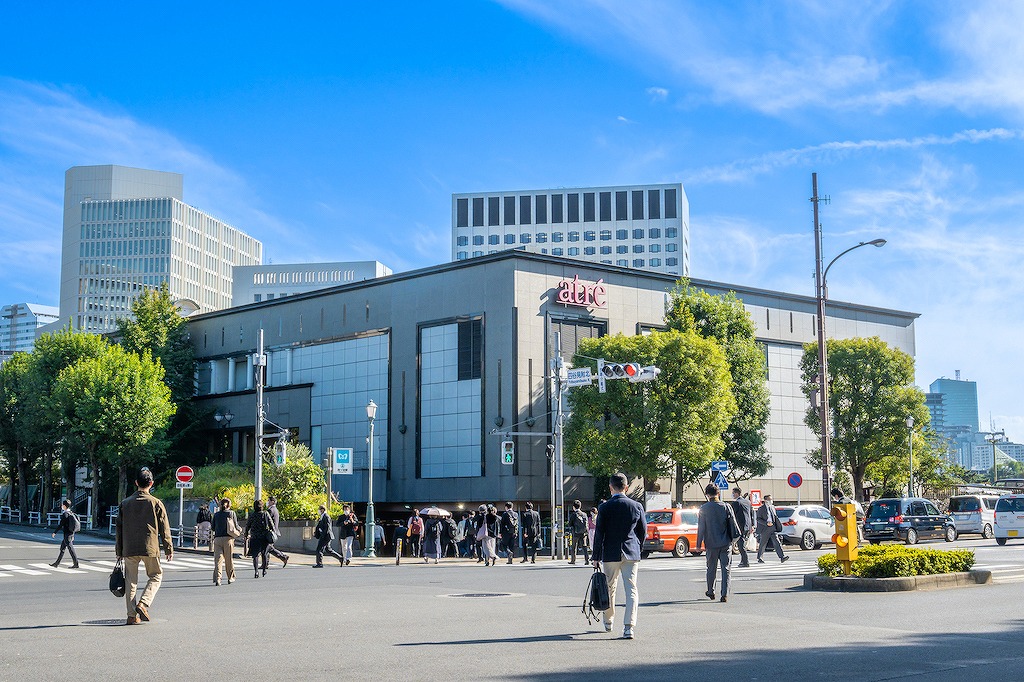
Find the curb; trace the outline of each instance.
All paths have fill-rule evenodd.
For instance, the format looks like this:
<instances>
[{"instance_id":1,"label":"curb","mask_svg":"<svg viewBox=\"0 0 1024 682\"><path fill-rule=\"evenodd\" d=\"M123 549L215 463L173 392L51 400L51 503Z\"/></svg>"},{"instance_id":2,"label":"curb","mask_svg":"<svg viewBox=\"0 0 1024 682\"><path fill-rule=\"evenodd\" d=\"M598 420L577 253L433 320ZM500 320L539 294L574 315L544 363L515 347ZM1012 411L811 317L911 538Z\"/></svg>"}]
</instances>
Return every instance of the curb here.
<instances>
[{"instance_id":1,"label":"curb","mask_svg":"<svg viewBox=\"0 0 1024 682\"><path fill-rule=\"evenodd\" d=\"M981 584L992 584L992 571L979 569L966 572L904 577L879 578L839 577L822 576L815 574L804 575L804 587L811 590L849 592L898 592L953 588Z\"/></svg>"}]
</instances>

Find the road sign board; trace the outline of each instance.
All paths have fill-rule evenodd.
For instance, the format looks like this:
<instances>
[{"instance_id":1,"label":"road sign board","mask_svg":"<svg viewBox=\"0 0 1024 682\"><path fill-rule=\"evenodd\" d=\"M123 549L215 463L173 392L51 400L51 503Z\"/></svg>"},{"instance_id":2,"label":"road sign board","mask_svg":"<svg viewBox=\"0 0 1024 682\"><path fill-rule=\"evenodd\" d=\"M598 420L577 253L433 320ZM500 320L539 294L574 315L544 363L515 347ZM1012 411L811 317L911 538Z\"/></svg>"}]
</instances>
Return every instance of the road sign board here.
<instances>
[{"instance_id":1,"label":"road sign board","mask_svg":"<svg viewBox=\"0 0 1024 682\"><path fill-rule=\"evenodd\" d=\"M721 460L717 460L712 462L711 471L721 472L728 471L729 469L728 461Z\"/></svg>"},{"instance_id":2,"label":"road sign board","mask_svg":"<svg viewBox=\"0 0 1024 682\"><path fill-rule=\"evenodd\" d=\"M194 472L192 468L188 466L181 466L176 470L175 474L177 481L182 482L187 482L191 481L194 476Z\"/></svg>"},{"instance_id":3,"label":"road sign board","mask_svg":"<svg viewBox=\"0 0 1024 682\"><path fill-rule=\"evenodd\" d=\"M329 448L332 453L331 460L333 464L332 473L342 475L349 475L353 473L353 452L352 448Z\"/></svg>"},{"instance_id":4,"label":"road sign board","mask_svg":"<svg viewBox=\"0 0 1024 682\"><path fill-rule=\"evenodd\" d=\"M788 475L787 481L789 486L793 488L799 488L802 484L803 480L801 475L797 472L793 472Z\"/></svg>"},{"instance_id":5,"label":"road sign board","mask_svg":"<svg viewBox=\"0 0 1024 682\"><path fill-rule=\"evenodd\" d=\"M590 367L588 367L569 369L567 373L567 386L571 388L581 386L588 386L592 384L593 379Z\"/></svg>"},{"instance_id":6,"label":"road sign board","mask_svg":"<svg viewBox=\"0 0 1024 682\"><path fill-rule=\"evenodd\" d=\"M721 490L726 490L729 488L729 484L723 473L719 471L714 481L714 485Z\"/></svg>"},{"instance_id":7,"label":"road sign board","mask_svg":"<svg viewBox=\"0 0 1024 682\"><path fill-rule=\"evenodd\" d=\"M178 481L176 484L176 488L181 489L192 489L195 484L191 481Z\"/></svg>"},{"instance_id":8,"label":"road sign board","mask_svg":"<svg viewBox=\"0 0 1024 682\"><path fill-rule=\"evenodd\" d=\"M757 507L761 506L762 502L762 497L761 490L757 489L751 489L749 492L749 499L752 507Z\"/></svg>"}]
</instances>

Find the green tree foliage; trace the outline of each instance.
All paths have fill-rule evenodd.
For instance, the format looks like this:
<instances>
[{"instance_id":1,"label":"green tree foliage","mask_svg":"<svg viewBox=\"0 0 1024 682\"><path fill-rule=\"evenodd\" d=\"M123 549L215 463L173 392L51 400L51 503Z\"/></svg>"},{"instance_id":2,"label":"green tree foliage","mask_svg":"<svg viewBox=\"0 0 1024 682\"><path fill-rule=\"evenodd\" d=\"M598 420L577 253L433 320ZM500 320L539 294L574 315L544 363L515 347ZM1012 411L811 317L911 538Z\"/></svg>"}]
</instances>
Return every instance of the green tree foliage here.
<instances>
[{"instance_id":1,"label":"green tree foliage","mask_svg":"<svg viewBox=\"0 0 1024 682\"><path fill-rule=\"evenodd\" d=\"M99 479L98 466L100 459L113 464L119 471L119 498L126 493L128 469L139 465L147 444L167 423L175 411L168 388L163 382L163 367L146 354L140 357L117 346L108 346L99 357L85 359L63 370L58 376L53 393L68 438L76 440L89 457L93 472L93 508L98 509Z\"/></svg>"},{"instance_id":2,"label":"green tree foliage","mask_svg":"<svg viewBox=\"0 0 1024 682\"><path fill-rule=\"evenodd\" d=\"M326 482L324 469L314 461L310 450L305 444L288 442L286 452L286 462L282 467L272 466L266 467L264 483L268 494L276 497L279 510L283 518L292 519L317 519L319 514L318 507L326 502Z\"/></svg>"},{"instance_id":3,"label":"green tree foliage","mask_svg":"<svg viewBox=\"0 0 1024 682\"><path fill-rule=\"evenodd\" d=\"M736 408L725 353L717 342L690 332L669 331L631 337L620 335L583 340L572 362L575 367L590 366L596 373L596 361L589 358L600 357L612 362L633 362L661 367L661 373L655 381L635 384L622 380L608 381L606 393L600 394L597 385L574 388L570 391L569 402L572 413L566 429L566 462L584 466L594 475L607 475L619 470L644 478L648 485L681 465L684 473L683 483L691 482L708 470L711 460L720 455L724 447L721 436L735 414Z\"/></svg>"},{"instance_id":4,"label":"green tree foliage","mask_svg":"<svg viewBox=\"0 0 1024 682\"><path fill-rule=\"evenodd\" d=\"M855 498L863 500L863 485L869 468L881 462L885 457L906 451L907 434L906 417L913 416L918 429L926 426L930 419L923 393L913 385L914 375L914 360L905 353L889 346L878 337L829 340L827 347L828 357L833 466L848 472L852 478ZM800 364L802 379L802 391L809 398L816 387L816 376L818 372L817 343L805 344ZM809 429L820 433L820 416L817 409L809 407L804 420ZM810 464L820 467L822 462L819 448L807 456Z\"/></svg>"},{"instance_id":5,"label":"green tree foliage","mask_svg":"<svg viewBox=\"0 0 1024 682\"><path fill-rule=\"evenodd\" d=\"M24 387L29 367L29 356L24 353L17 353L0 367L0 450L3 454L4 468L10 483L17 482L18 496L17 508L24 510L28 508L27 485L29 466L25 441L24 420L27 398ZM13 492L13 485L8 491L9 497ZM13 501L9 498L5 503L9 504Z\"/></svg>"},{"instance_id":6,"label":"green tree foliage","mask_svg":"<svg viewBox=\"0 0 1024 682\"><path fill-rule=\"evenodd\" d=\"M765 451L766 428L770 415L770 397L767 385L766 361L763 349L758 345L753 320L733 291L719 297L693 287L685 279L680 281L671 293L666 312L666 324L672 329L695 332L705 338L715 339L724 349L732 381L732 391L737 409L722 438L725 445L722 457L730 463L730 479L737 481L766 474L770 467L770 455Z\"/></svg>"}]
</instances>

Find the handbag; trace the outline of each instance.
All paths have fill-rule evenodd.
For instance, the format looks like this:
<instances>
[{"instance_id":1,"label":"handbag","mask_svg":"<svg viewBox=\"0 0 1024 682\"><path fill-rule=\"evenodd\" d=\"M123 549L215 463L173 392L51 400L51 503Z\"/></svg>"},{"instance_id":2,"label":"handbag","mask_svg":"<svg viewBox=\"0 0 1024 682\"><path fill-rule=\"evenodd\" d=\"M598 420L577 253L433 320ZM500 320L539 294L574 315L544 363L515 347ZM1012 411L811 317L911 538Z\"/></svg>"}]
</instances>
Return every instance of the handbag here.
<instances>
[{"instance_id":1,"label":"handbag","mask_svg":"<svg viewBox=\"0 0 1024 682\"><path fill-rule=\"evenodd\" d=\"M238 525L233 515L228 517L226 530L229 537L233 539L238 538L242 534L242 530Z\"/></svg>"},{"instance_id":2,"label":"handbag","mask_svg":"<svg viewBox=\"0 0 1024 682\"><path fill-rule=\"evenodd\" d=\"M109 578L109 589L115 597L124 597L126 592L126 586L123 568L123 559L119 557L117 560Z\"/></svg>"},{"instance_id":3,"label":"handbag","mask_svg":"<svg viewBox=\"0 0 1024 682\"><path fill-rule=\"evenodd\" d=\"M487 528L485 524L481 524L481 525L477 530L475 536L477 541L482 541L488 537Z\"/></svg>"},{"instance_id":4,"label":"handbag","mask_svg":"<svg viewBox=\"0 0 1024 682\"><path fill-rule=\"evenodd\" d=\"M752 552L757 550L758 546L757 540L753 534L748 534L744 541L745 545L745 549Z\"/></svg>"},{"instance_id":5,"label":"handbag","mask_svg":"<svg viewBox=\"0 0 1024 682\"><path fill-rule=\"evenodd\" d=\"M610 601L607 577L600 569L595 568L591 576L585 593L582 611L589 624L597 622L600 617L599 613L607 610L610 606Z\"/></svg>"}]
</instances>

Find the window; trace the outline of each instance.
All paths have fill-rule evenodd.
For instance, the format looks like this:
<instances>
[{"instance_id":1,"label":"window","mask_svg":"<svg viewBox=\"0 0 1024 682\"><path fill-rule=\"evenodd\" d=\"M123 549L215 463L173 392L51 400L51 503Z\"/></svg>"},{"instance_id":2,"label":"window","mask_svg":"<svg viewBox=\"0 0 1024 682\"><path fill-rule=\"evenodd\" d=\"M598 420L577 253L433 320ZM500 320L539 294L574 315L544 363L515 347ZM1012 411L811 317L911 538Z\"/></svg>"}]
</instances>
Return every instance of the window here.
<instances>
[{"instance_id":1,"label":"window","mask_svg":"<svg viewBox=\"0 0 1024 682\"><path fill-rule=\"evenodd\" d=\"M578 256L579 254L579 247L571 247L569 248L568 249L568 255L571 256Z\"/></svg>"},{"instance_id":2,"label":"window","mask_svg":"<svg viewBox=\"0 0 1024 682\"><path fill-rule=\"evenodd\" d=\"M603 255L608 255L612 253L612 248L609 246L601 246L600 249L600 253Z\"/></svg>"},{"instance_id":3,"label":"window","mask_svg":"<svg viewBox=\"0 0 1024 682\"><path fill-rule=\"evenodd\" d=\"M612 239L612 234L610 230L601 230L599 237L601 241L608 241Z\"/></svg>"},{"instance_id":4,"label":"window","mask_svg":"<svg viewBox=\"0 0 1024 682\"><path fill-rule=\"evenodd\" d=\"M540 232L536 234L536 242L539 243L546 243L547 241L547 233L541 232Z\"/></svg>"},{"instance_id":5,"label":"window","mask_svg":"<svg viewBox=\"0 0 1024 682\"><path fill-rule=\"evenodd\" d=\"M596 231L584 231L584 241L596 241Z\"/></svg>"},{"instance_id":6,"label":"window","mask_svg":"<svg viewBox=\"0 0 1024 682\"><path fill-rule=\"evenodd\" d=\"M644 245L641 244L637 244L633 246L633 253L644 253L645 249Z\"/></svg>"},{"instance_id":7,"label":"window","mask_svg":"<svg viewBox=\"0 0 1024 682\"><path fill-rule=\"evenodd\" d=\"M520 233L520 244L527 244L531 243L532 234L528 233Z\"/></svg>"},{"instance_id":8,"label":"window","mask_svg":"<svg viewBox=\"0 0 1024 682\"><path fill-rule=\"evenodd\" d=\"M651 239L661 239L661 228L652 228L648 230L648 237Z\"/></svg>"},{"instance_id":9,"label":"window","mask_svg":"<svg viewBox=\"0 0 1024 682\"><path fill-rule=\"evenodd\" d=\"M488 197L488 226L495 226L500 224L500 197Z\"/></svg>"},{"instance_id":10,"label":"window","mask_svg":"<svg viewBox=\"0 0 1024 682\"><path fill-rule=\"evenodd\" d=\"M643 239L645 233L643 229L634 229L632 235L634 240L635 239Z\"/></svg>"},{"instance_id":11,"label":"window","mask_svg":"<svg viewBox=\"0 0 1024 682\"><path fill-rule=\"evenodd\" d=\"M504 225L515 225L515 196L509 196L504 198Z\"/></svg>"},{"instance_id":12,"label":"window","mask_svg":"<svg viewBox=\"0 0 1024 682\"><path fill-rule=\"evenodd\" d=\"M472 256L475 258L483 255L483 251L481 250L476 250L478 251L473 251Z\"/></svg>"},{"instance_id":13,"label":"window","mask_svg":"<svg viewBox=\"0 0 1024 682\"><path fill-rule=\"evenodd\" d=\"M473 246L479 246L484 244L484 237L481 235L474 235L472 239Z\"/></svg>"},{"instance_id":14,"label":"window","mask_svg":"<svg viewBox=\"0 0 1024 682\"><path fill-rule=\"evenodd\" d=\"M516 243L516 235L514 234L506 233L504 239L504 243L507 245L511 245Z\"/></svg>"},{"instance_id":15,"label":"window","mask_svg":"<svg viewBox=\"0 0 1024 682\"><path fill-rule=\"evenodd\" d=\"M481 378L482 356L482 327L481 320L477 319L458 323L458 381Z\"/></svg>"},{"instance_id":16,"label":"window","mask_svg":"<svg viewBox=\"0 0 1024 682\"><path fill-rule=\"evenodd\" d=\"M551 223L563 223L563 194L551 195Z\"/></svg>"},{"instance_id":17,"label":"window","mask_svg":"<svg viewBox=\"0 0 1024 682\"><path fill-rule=\"evenodd\" d=\"M612 260L608 259L602 259L600 262L603 264L612 264Z\"/></svg>"},{"instance_id":18,"label":"window","mask_svg":"<svg viewBox=\"0 0 1024 682\"><path fill-rule=\"evenodd\" d=\"M457 246L467 246L469 242L469 240L468 236L458 236L457 239Z\"/></svg>"},{"instance_id":19,"label":"window","mask_svg":"<svg viewBox=\"0 0 1024 682\"><path fill-rule=\"evenodd\" d=\"M656 243L655 244L651 244L649 247L649 251L653 253L659 253L661 250L661 245Z\"/></svg>"},{"instance_id":20,"label":"window","mask_svg":"<svg viewBox=\"0 0 1024 682\"><path fill-rule=\"evenodd\" d=\"M677 208L677 190L673 188L665 190L665 219L673 219L678 217Z\"/></svg>"},{"instance_id":21,"label":"window","mask_svg":"<svg viewBox=\"0 0 1024 682\"><path fill-rule=\"evenodd\" d=\"M632 220L640 220L644 219L643 194L643 190L636 190L632 192Z\"/></svg>"},{"instance_id":22,"label":"window","mask_svg":"<svg viewBox=\"0 0 1024 682\"><path fill-rule=\"evenodd\" d=\"M616 253L619 254L623 254L628 253L629 250L627 245L619 245L617 246L616 247Z\"/></svg>"},{"instance_id":23,"label":"window","mask_svg":"<svg viewBox=\"0 0 1024 682\"><path fill-rule=\"evenodd\" d=\"M649 190L648 195L648 217L651 219L660 219L661 215L660 204L660 190Z\"/></svg>"},{"instance_id":24,"label":"window","mask_svg":"<svg viewBox=\"0 0 1024 682\"><path fill-rule=\"evenodd\" d=\"M618 229L615 234L617 239L621 240L628 238L629 233L627 229Z\"/></svg>"},{"instance_id":25,"label":"window","mask_svg":"<svg viewBox=\"0 0 1024 682\"><path fill-rule=\"evenodd\" d=\"M580 233L577 231L570 231L568 234L568 242L576 242L580 241Z\"/></svg>"},{"instance_id":26,"label":"window","mask_svg":"<svg viewBox=\"0 0 1024 682\"><path fill-rule=\"evenodd\" d=\"M563 249L561 248L553 248L551 251L552 255L557 256L562 256L563 254Z\"/></svg>"},{"instance_id":27,"label":"window","mask_svg":"<svg viewBox=\"0 0 1024 682\"><path fill-rule=\"evenodd\" d=\"M468 255L466 251L459 251L457 254L457 260L463 260L468 258ZM273 294L268 294L268 300L272 298L273 298Z\"/></svg>"},{"instance_id":28,"label":"window","mask_svg":"<svg viewBox=\"0 0 1024 682\"><path fill-rule=\"evenodd\" d=\"M627 191L617 191L615 194L615 220L628 220L627 205Z\"/></svg>"},{"instance_id":29,"label":"window","mask_svg":"<svg viewBox=\"0 0 1024 682\"><path fill-rule=\"evenodd\" d=\"M488 244L492 245L496 245L500 244L500 239L501 239L500 235L494 234L488 236Z\"/></svg>"},{"instance_id":30,"label":"window","mask_svg":"<svg viewBox=\"0 0 1024 682\"><path fill-rule=\"evenodd\" d=\"M678 244L674 243L669 243L665 245L665 251L668 252L676 252L678 249Z\"/></svg>"},{"instance_id":31,"label":"window","mask_svg":"<svg viewBox=\"0 0 1024 682\"><path fill-rule=\"evenodd\" d=\"M665 261L666 266L670 267L674 267L678 265L678 259L673 257L669 257L671 258L666 258Z\"/></svg>"},{"instance_id":32,"label":"window","mask_svg":"<svg viewBox=\"0 0 1024 682\"><path fill-rule=\"evenodd\" d=\"M665 230L665 237L668 239L674 239L678 237L678 228L672 227L667 227Z\"/></svg>"},{"instance_id":33,"label":"window","mask_svg":"<svg viewBox=\"0 0 1024 682\"><path fill-rule=\"evenodd\" d=\"M646 265L644 259L634 259L633 262L633 267L636 268L642 268Z\"/></svg>"},{"instance_id":34,"label":"window","mask_svg":"<svg viewBox=\"0 0 1024 682\"><path fill-rule=\"evenodd\" d=\"M254 294L254 302L261 302L262 300L262 295L260 294Z\"/></svg>"},{"instance_id":35,"label":"window","mask_svg":"<svg viewBox=\"0 0 1024 682\"><path fill-rule=\"evenodd\" d=\"M620 260L616 260L616 265L624 267L628 266L628 260L622 259L618 259Z\"/></svg>"},{"instance_id":36,"label":"window","mask_svg":"<svg viewBox=\"0 0 1024 682\"><path fill-rule=\"evenodd\" d=\"M923 504L924 504L927 514L931 516L935 516L940 515L938 511L930 501L926 500Z\"/></svg>"},{"instance_id":37,"label":"window","mask_svg":"<svg viewBox=\"0 0 1024 682\"><path fill-rule=\"evenodd\" d=\"M595 194L591 192L583 194L584 202L584 222L595 222Z\"/></svg>"},{"instance_id":38,"label":"window","mask_svg":"<svg viewBox=\"0 0 1024 682\"><path fill-rule=\"evenodd\" d=\"M563 240L563 233L561 232L553 232L551 236L551 241L554 242L562 242Z\"/></svg>"},{"instance_id":39,"label":"window","mask_svg":"<svg viewBox=\"0 0 1024 682\"><path fill-rule=\"evenodd\" d=\"M580 221L579 202L579 194L569 194L567 197L567 211L568 213L567 222L575 223Z\"/></svg>"},{"instance_id":40,"label":"window","mask_svg":"<svg viewBox=\"0 0 1024 682\"><path fill-rule=\"evenodd\" d=\"M652 258L648 260L651 267L660 267L661 265L661 259L659 258Z\"/></svg>"},{"instance_id":41,"label":"window","mask_svg":"<svg viewBox=\"0 0 1024 682\"><path fill-rule=\"evenodd\" d=\"M469 210L469 203L467 198L459 198L457 201L457 214L456 219L457 223L457 227L469 227L469 218L468 214Z\"/></svg>"},{"instance_id":42,"label":"window","mask_svg":"<svg viewBox=\"0 0 1024 682\"><path fill-rule=\"evenodd\" d=\"M535 198L535 219L536 224L547 224L547 195L537 195Z\"/></svg>"},{"instance_id":43,"label":"window","mask_svg":"<svg viewBox=\"0 0 1024 682\"><path fill-rule=\"evenodd\" d=\"M531 224L531 196L519 196L520 202L519 201L520 212L520 224L526 225Z\"/></svg>"},{"instance_id":44,"label":"window","mask_svg":"<svg viewBox=\"0 0 1024 682\"><path fill-rule=\"evenodd\" d=\"M484 197L478 197L473 199L473 227L484 226Z\"/></svg>"},{"instance_id":45,"label":"window","mask_svg":"<svg viewBox=\"0 0 1024 682\"><path fill-rule=\"evenodd\" d=\"M600 204L600 221L611 221L611 192L600 192L599 198Z\"/></svg>"},{"instance_id":46,"label":"window","mask_svg":"<svg viewBox=\"0 0 1024 682\"><path fill-rule=\"evenodd\" d=\"M586 255L591 256L596 254L596 250L595 247L589 246L584 248L584 255Z\"/></svg>"}]
</instances>

